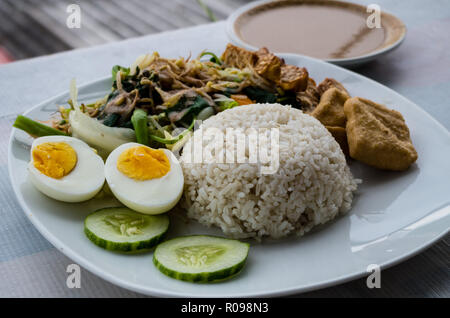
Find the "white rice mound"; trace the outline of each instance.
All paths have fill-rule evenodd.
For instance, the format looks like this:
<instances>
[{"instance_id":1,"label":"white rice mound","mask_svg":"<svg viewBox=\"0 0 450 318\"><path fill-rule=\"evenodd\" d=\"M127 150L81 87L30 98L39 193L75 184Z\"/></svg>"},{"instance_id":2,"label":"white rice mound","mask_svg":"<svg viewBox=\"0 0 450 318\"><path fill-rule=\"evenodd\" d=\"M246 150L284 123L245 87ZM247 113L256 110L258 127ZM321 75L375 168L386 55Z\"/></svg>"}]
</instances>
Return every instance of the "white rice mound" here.
<instances>
[{"instance_id":1,"label":"white rice mound","mask_svg":"<svg viewBox=\"0 0 450 318\"><path fill-rule=\"evenodd\" d=\"M260 165L247 163L219 163L212 161L200 163L192 163L195 139L198 129L185 146L180 160L184 171L185 185L181 206L187 210L187 216L205 225L220 227L226 235L235 238L254 238L259 239L263 237L280 238L293 233L303 235L315 226L328 222L351 208L353 193L357 188L358 180L354 179L347 165L345 156L336 141L324 126L315 118L289 106L277 104L256 104L232 108L209 118L201 124L203 129L213 127L225 133L227 128L242 128L244 132L251 128L262 129L279 128L279 167L275 174L262 175L260 171ZM210 141L203 137L203 150ZM226 143L226 147L236 148L236 143ZM270 138L268 144L258 146L270 147ZM245 156L249 156L247 148Z\"/></svg>"}]
</instances>

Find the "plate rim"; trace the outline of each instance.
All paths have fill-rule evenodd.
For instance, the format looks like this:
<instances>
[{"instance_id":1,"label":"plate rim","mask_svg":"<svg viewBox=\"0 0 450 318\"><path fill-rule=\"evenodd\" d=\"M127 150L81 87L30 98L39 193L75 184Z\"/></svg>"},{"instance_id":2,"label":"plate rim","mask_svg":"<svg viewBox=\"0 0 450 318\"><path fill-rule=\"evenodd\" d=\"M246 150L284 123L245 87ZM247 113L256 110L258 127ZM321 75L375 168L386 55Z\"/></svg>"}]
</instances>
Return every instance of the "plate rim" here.
<instances>
[{"instance_id":1,"label":"plate rim","mask_svg":"<svg viewBox=\"0 0 450 318\"><path fill-rule=\"evenodd\" d=\"M180 293L164 290L150 286L144 288L134 283L120 279L102 271L102 268L95 265L81 255L75 252L68 246L48 231L44 224L37 219L33 217L33 212L27 205L24 200L21 192L14 180L14 174L12 166L12 149L14 142L16 133L18 129L13 127L10 135L8 147L8 171L10 180L14 193L19 204L28 219L39 232L46 239L57 249L69 258L93 274L111 283L126 289L142 294L160 297L211 297L207 292L191 293ZM336 285L360 278L368 274L365 270L361 270L345 275L317 283L313 283L306 286L274 289L255 293L234 293L227 296L231 297L277 297L303 293ZM327 67L336 68L359 79L368 80L371 85L376 85L388 90L399 98L404 100L412 105L415 110L419 112L433 122L435 126L439 129L450 139L450 131L426 111L422 108L402 95L390 88L369 78L357 73L339 66L314 58L297 54L276 54L281 57L300 60L305 59L322 65ZM402 254L379 265L382 270L391 267L416 255L429 247L450 232L450 228L435 235L430 239L425 240L422 244ZM41 102L22 113L25 115L69 94L69 90L49 98ZM105 76L78 86L79 90L96 84L111 78L109 76ZM418 221L436 211L433 211L417 220ZM228 297L225 295L213 297ZM396 229L393 233L402 229Z\"/></svg>"},{"instance_id":2,"label":"plate rim","mask_svg":"<svg viewBox=\"0 0 450 318\"><path fill-rule=\"evenodd\" d=\"M402 35L394 42L389 45L360 56L344 58L336 58L322 59L311 57L309 58L317 59L337 65L346 66L359 65L374 59L379 56L389 53L399 47L405 40L407 33L407 28L404 22L395 15L385 9L381 10L381 14L390 15L401 23L403 28ZM251 2L239 8L230 14L226 21L226 32L231 42L249 50L257 50L258 48L245 41L238 36L235 30L235 24L239 17L249 11L260 6L274 2L277 2L274 0L258 0L260 1ZM365 5L350 1L332 0L332 1L345 3L356 6L363 6ZM295 53L291 53L277 52L278 55L291 54L297 54Z\"/></svg>"}]
</instances>

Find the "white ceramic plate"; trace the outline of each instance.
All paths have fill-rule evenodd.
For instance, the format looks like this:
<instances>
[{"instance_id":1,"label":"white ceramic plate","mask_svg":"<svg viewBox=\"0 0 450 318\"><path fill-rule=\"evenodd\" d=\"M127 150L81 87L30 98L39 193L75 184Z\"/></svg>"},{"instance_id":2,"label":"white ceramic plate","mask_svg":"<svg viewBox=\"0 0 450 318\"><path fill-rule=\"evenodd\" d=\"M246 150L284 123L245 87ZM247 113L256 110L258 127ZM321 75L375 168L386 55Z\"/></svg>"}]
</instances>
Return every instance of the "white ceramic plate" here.
<instances>
[{"instance_id":1,"label":"white ceramic plate","mask_svg":"<svg viewBox=\"0 0 450 318\"><path fill-rule=\"evenodd\" d=\"M345 58L333 58L325 59L325 61L341 66L350 67L355 67L373 60L394 50L402 43L406 36L406 27L402 21L390 13L383 11L381 13L381 24L385 31L385 41L380 47L366 54L358 56ZM241 7L231 14L227 20L226 31L230 41L234 44L253 51L259 48L252 45L240 37L238 28L241 17L258 10L258 9L267 5L283 5L283 2L292 2L289 0L282 1L278 0L264 0L249 3ZM350 10L355 10L368 15L365 6L356 3L340 1L306 0L295 0L299 2L322 4L346 8ZM286 53L294 53L295 52L274 52L278 54Z\"/></svg>"},{"instance_id":2,"label":"white ceramic plate","mask_svg":"<svg viewBox=\"0 0 450 318\"><path fill-rule=\"evenodd\" d=\"M266 241L260 244L252 243L247 264L241 274L228 281L212 284L195 284L175 280L161 274L152 264L152 253L137 255L122 255L106 251L92 244L83 234L83 220L87 214L98 208L118 204L113 201L92 200L81 204L68 204L55 201L42 195L28 182L26 166L29 159L29 150L23 143L28 137L21 131L13 130L9 147L9 171L14 191L27 216L45 238L75 262L97 275L115 284L134 291L154 296L211 297L272 296L292 294L325 287L367 275L366 271L368 264L378 264L383 268L397 263L421 251L447 233L450 227L450 142L450 133L419 107L393 91L371 80L339 67L310 58L293 55L285 55L286 62L306 67L318 83L326 77L332 77L342 82L353 96L363 96L397 110L403 114L411 131L411 137L419 155L418 161L408 171L400 173L380 171L357 163L351 163L351 170L356 177L363 179L363 184L359 187L353 208L349 213L301 238L294 237L278 241ZM193 221L187 223L173 216L168 237L197 233L222 235L219 230L206 228ZM79 87L79 100L85 102L101 97L110 90L110 79L104 79ZM68 100L68 92L42 103L25 114L36 119L46 119L59 106Z\"/></svg>"}]
</instances>

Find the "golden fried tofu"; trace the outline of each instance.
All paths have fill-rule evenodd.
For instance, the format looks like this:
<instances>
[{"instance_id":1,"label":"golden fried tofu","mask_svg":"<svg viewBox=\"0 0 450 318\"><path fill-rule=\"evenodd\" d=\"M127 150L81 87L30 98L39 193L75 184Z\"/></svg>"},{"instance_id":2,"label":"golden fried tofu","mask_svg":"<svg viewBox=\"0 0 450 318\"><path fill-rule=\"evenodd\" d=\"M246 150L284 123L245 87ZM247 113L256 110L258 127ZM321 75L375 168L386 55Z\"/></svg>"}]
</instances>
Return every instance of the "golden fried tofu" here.
<instances>
[{"instance_id":1,"label":"golden fried tofu","mask_svg":"<svg viewBox=\"0 0 450 318\"><path fill-rule=\"evenodd\" d=\"M332 87L325 92L321 97L319 103L311 113L311 115L319 120L330 132L339 144L344 153L347 155L349 154L346 132L346 117L344 113L344 105L349 96L344 92L334 87Z\"/></svg>"},{"instance_id":2,"label":"golden fried tofu","mask_svg":"<svg viewBox=\"0 0 450 318\"><path fill-rule=\"evenodd\" d=\"M244 68L248 66L254 66L258 58L255 53L239 47L235 46L229 43L226 48L221 57L222 61L229 67Z\"/></svg>"},{"instance_id":3,"label":"golden fried tofu","mask_svg":"<svg viewBox=\"0 0 450 318\"><path fill-rule=\"evenodd\" d=\"M323 95L328 89L332 88L336 88L342 91L349 96L351 96L350 95L343 85L339 82L336 80L332 78L325 78L318 86L317 88L320 95Z\"/></svg>"},{"instance_id":4,"label":"golden fried tofu","mask_svg":"<svg viewBox=\"0 0 450 318\"><path fill-rule=\"evenodd\" d=\"M281 72L280 76L279 85L285 90L303 91L307 88L308 80L309 76L307 71L305 68L301 68L293 65L281 65Z\"/></svg>"},{"instance_id":5,"label":"golden fried tofu","mask_svg":"<svg viewBox=\"0 0 450 318\"><path fill-rule=\"evenodd\" d=\"M279 81L281 72L281 66L283 65L283 61L279 58L273 54L268 51L267 48L262 48L256 52L257 59L255 67L255 71L260 75L265 78L272 81L277 82Z\"/></svg>"},{"instance_id":6,"label":"golden fried tofu","mask_svg":"<svg viewBox=\"0 0 450 318\"><path fill-rule=\"evenodd\" d=\"M348 146L346 130L345 128L337 126L325 126L327 129L338 143L339 144L341 149L346 156L350 155L349 154L349 146Z\"/></svg>"},{"instance_id":7,"label":"golden fried tofu","mask_svg":"<svg viewBox=\"0 0 450 318\"><path fill-rule=\"evenodd\" d=\"M311 113L319 103L320 96L317 90L316 84L314 80L313 79L309 77L306 89L304 91L300 91L296 93L296 97L298 101L300 101L302 109L305 113Z\"/></svg>"},{"instance_id":8,"label":"golden fried tofu","mask_svg":"<svg viewBox=\"0 0 450 318\"><path fill-rule=\"evenodd\" d=\"M350 156L355 159L367 164L381 169L399 171L405 170L413 163L417 160L418 156L410 138L409 130L402 115L398 112L394 110L390 110L384 106L363 98L355 97L347 100L344 105L344 112L347 118L346 130L349 147Z\"/></svg>"},{"instance_id":9,"label":"golden fried tofu","mask_svg":"<svg viewBox=\"0 0 450 318\"><path fill-rule=\"evenodd\" d=\"M329 89L321 96L320 101L316 108L312 111L311 115L318 119L323 125L328 126L336 126L345 128L346 122L346 117L344 113L344 104L349 97L346 93L334 87Z\"/></svg>"}]
</instances>

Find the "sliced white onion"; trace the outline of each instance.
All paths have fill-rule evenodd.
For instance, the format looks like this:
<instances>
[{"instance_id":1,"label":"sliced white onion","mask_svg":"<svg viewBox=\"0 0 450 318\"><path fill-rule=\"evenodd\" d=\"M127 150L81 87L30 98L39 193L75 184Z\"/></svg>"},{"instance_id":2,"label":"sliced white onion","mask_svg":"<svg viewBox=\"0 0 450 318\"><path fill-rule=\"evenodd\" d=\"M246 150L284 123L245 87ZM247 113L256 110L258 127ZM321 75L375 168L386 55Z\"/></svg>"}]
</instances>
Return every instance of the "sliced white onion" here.
<instances>
[{"instance_id":1,"label":"sliced white onion","mask_svg":"<svg viewBox=\"0 0 450 318\"><path fill-rule=\"evenodd\" d=\"M77 90L75 80L72 80L70 87L70 95L75 110L70 112L69 117L69 121L72 132L72 136L81 139L97 150L100 156L105 158L116 148L122 144L135 141L135 134L134 130L127 128L109 127L104 125L96 119L82 112L79 107L77 101Z\"/></svg>"}]
</instances>

